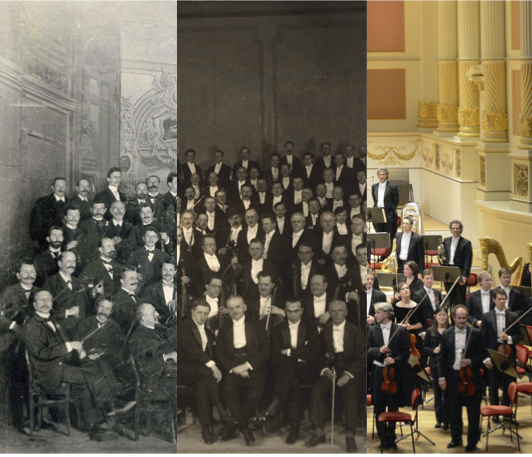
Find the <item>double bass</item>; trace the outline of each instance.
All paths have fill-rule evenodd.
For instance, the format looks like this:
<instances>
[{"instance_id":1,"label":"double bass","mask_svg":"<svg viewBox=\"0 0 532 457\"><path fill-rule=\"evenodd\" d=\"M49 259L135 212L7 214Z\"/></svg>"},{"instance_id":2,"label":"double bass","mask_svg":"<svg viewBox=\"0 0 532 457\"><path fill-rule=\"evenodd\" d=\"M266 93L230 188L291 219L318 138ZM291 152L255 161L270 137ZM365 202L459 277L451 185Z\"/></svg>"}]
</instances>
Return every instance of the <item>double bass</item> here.
<instances>
[{"instance_id":1,"label":"double bass","mask_svg":"<svg viewBox=\"0 0 532 457\"><path fill-rule=\"evenodd\" d=\"M268 337L270 337L272 328L281 323L284 322L284 318L278 314L272 314L272 308L277 301L277 297L280 291L282 284L283 283L279 282L275 286L273 290L270 305L266 314L258 319L265 322L265 327Z\"/></svg>"}]
</instances>

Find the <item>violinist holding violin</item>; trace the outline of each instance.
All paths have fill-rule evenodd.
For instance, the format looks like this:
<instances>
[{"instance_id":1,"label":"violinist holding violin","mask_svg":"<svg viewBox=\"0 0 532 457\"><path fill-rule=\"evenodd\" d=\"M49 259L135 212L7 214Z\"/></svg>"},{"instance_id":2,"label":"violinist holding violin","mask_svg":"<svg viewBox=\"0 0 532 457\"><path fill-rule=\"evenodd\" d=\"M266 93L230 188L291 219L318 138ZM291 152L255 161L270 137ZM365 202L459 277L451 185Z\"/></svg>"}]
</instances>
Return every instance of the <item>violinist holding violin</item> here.
<instances>
[{"instance_id":1,"label":"violinist holding violin","mask_svg":"<svg viewBox=\"0 0 532 457\"><path fill-rule=\"evenodd\" d=\"M375 303L375 318L377 325L369 326L367 330L367 348L368 358L373 362L372 391L372 399L376 417L387 410L391 412L397 411L402 393L401 373L410 357L410 342L406 328L393 322L394 314L393 307L385 302ZM389 423L384 426L377 421L377 431L380 439L384 441L384 449L397 449L394 423Z\"/></svg>"},{"instance_id":2,"label":"violinist holding violin","mask_svg":"<svg viewBox=\"0 0 532 457\"><path fill-rule=\"evenodd\" d=\"M446 447L451 448L462 446L462 406L466 405L468 418L468 443L465 449L467 453L474 451L480 438L479 424L480 420L480 407L482 399L482 384L480 371L487 356L487 352L480 331L476 328L467 326L469 311L464 305L458 305L453 308L452 316L456 326L448 328L443 332L441 340L441 349L438 362L439 386L442 390L447 391L450 399L450 417L451 441Z\"/></svg>"},{"instance_id":3,"label":"violinist holding violin","mask_svg":"<svg viewBox=\"0 0 532 457\"><path fill-rule=\"evenodd\" d=\"M508 354L515 367L516 352L515 344L522 340L524 336L520 324L515 325L506 331L519 317L516 313L506 310L507 296L506 292L502 288L498 287L493 290L493 301L496 307L482 316L482 324L480 330L485 344L488 348ZM510 400L508 394L508 388L511 382L515 382L516 379L499 371L488 357L485 363L488 370L490 404L510 406ZM501 403L499 400L498 390L500 386L503 393Z\"/></svg>"}]
</instances>

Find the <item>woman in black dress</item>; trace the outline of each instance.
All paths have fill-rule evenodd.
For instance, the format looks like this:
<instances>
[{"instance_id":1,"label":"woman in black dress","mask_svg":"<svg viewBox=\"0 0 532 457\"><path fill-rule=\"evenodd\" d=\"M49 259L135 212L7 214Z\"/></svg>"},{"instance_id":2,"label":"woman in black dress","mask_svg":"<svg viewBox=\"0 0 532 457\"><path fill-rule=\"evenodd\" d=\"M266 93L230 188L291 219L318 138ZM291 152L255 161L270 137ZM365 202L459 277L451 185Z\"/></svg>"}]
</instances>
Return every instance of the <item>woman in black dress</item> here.
<instances>
[{"instance_id":1,"label":"woman in black dress","mask_svg":"<svg viewBox=\"0 0 532 457\"><path fill-rule=\"evenodd\" d=\"M435 310L435 318L431 327L427 330L422 349L423 353L429 357L429 362L430 374L433 380L436 422L435 428L442 428L446 431L449 427L449 400L447 391L442 391L439 386L439 376L437 367L440 350L440 345L443 331L447 328L449 315L446 310L438 305Z\"/></svg>"}]
</instances>

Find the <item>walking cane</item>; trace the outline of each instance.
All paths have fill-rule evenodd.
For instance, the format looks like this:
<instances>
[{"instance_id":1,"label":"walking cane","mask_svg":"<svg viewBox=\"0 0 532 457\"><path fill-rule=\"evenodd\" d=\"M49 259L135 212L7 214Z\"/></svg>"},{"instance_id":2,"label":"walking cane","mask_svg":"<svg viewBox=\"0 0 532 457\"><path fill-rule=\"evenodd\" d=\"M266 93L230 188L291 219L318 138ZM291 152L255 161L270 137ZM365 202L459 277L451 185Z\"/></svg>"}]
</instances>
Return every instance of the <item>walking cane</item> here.
<instances>
[{"instance_id":1,"label":"walking cane","mask_svg":"<svg viewBox=\"0 0 532 457\"><path fill-rule=\"evenodd\" d=\"M335 395L336 377L336 373L335 368L332 368L333 375L332 384L332 403L331 424L331 445L333 445L334 437L334 425L335 405Z\"/></svg>"}]
</instances>

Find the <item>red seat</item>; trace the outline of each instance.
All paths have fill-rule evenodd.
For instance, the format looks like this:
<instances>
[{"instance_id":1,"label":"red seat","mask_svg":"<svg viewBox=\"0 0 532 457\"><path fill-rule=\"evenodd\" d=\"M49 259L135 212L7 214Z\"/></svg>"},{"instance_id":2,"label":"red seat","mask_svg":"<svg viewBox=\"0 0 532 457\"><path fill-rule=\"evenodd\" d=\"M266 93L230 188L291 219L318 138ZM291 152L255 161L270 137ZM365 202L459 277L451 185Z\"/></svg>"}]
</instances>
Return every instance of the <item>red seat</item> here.
<instances>
[{"instance_id":1,"label":"red seat","mask_svg":"<svg viewBox=\"0 0 532 457\"><path fill-rule=\"evenodd\" d=\"M518 390L518 386L516 382L512 382L508 388L508 395L512 405L515 405L515 412L512 407L497 405L483 406L480 410L483 423L484 417L488 417L488 430L484 435L486 438L486 452L488 451L489 435L500 428L503 428L503 433L507 428L510 432L510 437L513 442L513 434L515 434L517 438L518 450L520 453L520 437L518 433L518 424L516 420ZM493 429L490 428L491 422L491 416L504 416L508 419L514 419L508 423L510 424L501 422L499 426ZM512 422L515 426L515 432L511 427ZM481 428L482 430L482 423Z\"/></svg>"},{"instance_id":2,"label":"red seat","mask_svg":"<svg viewBox=\"0 0 532 457\"><path fill-rule=\"evenodd\" d=\"M382 423L383 422L407 422L412 421L412 417L411 414L402 412L384 412L379 415L378 421Z\"/></svg>"},{"instance_id":3,"label":"red seat","mask_svg":"<svg viewBox=\"0 0 532 457\"><path fill-rule=\"evenodd\" d=\"M367 395L367 406L372 406L372 395Z\"/></svg>"},{"instance_id":4,"label":"red seat","mask_svg":"<svg viewBox=\"0 0 532 457\"><path fill-rule=\"evenodd\" d=\"M517 388L519 393L523 393L528 395L532 395L532 383L530 382L526 383L521 383L517 384Z\"/></svg>"}]
</instances>

